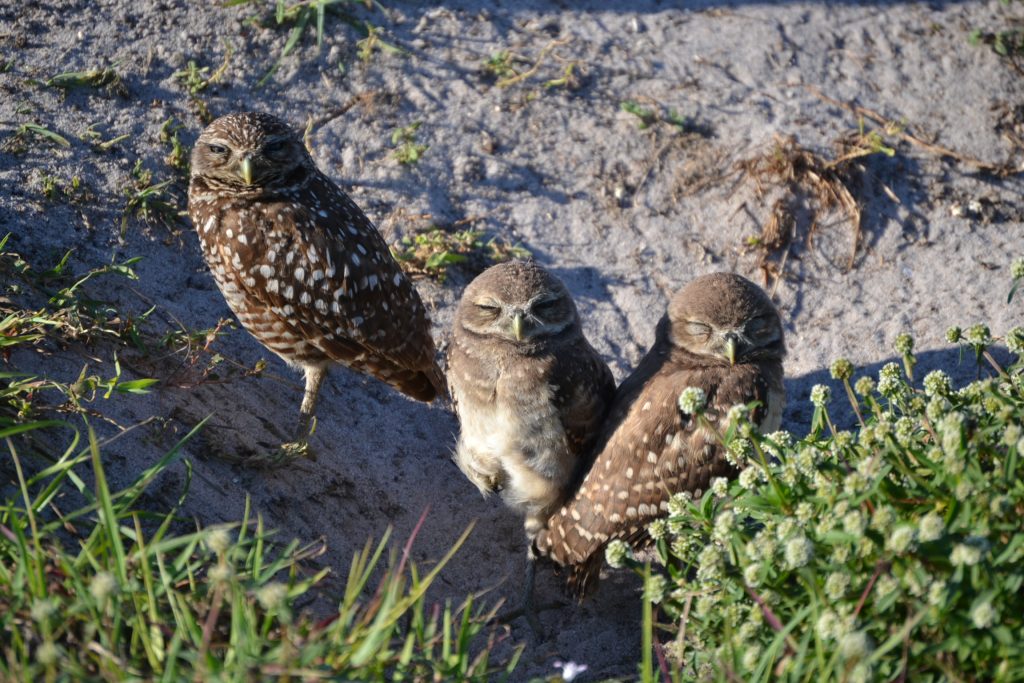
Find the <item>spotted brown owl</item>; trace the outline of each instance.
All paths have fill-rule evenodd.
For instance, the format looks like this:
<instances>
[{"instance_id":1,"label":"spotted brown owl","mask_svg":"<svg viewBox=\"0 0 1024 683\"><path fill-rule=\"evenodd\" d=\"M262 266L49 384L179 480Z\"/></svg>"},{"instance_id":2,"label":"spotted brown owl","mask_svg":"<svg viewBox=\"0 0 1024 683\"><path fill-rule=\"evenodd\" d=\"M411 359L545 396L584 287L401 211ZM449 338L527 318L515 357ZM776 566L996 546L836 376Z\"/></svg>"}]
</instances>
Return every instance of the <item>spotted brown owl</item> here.
<instances>
[{"instance_id":1,"label":"spotted brown owl","mask_svg":"<svg viewBox=\"0 0 1024 683\"><path fill-rule=\"evenodd\" d=\"M535 552L570 568L569 591L581 597L596 587L606 544L620 538L639 548L649 542L644 528L653 520L666 515L669 497L678 492L705 490L713 477L735 475L716 436L679 409L678 398L688 386L703 389L707 400L705 417L722 430L729 408L738 404L761 403L751 417L764 432L778 429L784 404L783 365L785 347L780 316L766 294L755 284L734 273L717 273L697 278L671 299L667 315L658 324L654 345L634 372L619 388L598 453L575 495L550 518L535 540Z\"/></svg>"},{"instance_id":2,"label":"spotted brown owl","mask_svg":"<svg viewBox=\"0 0 1024 683\"><path fill-rule=\"evenodd\" d=\"M587 461L616 389L611 371L583 335L577 308L562 282L534 262L514 261L493 266L474 280L466 289L456 310L448 376L461 428L454 459L462 471L484 494L499 493L507 505L524 515L526 535L531 542L545 520L561 505ZM528 565L532 579L533 562Z\"/></svg>"},{"instance_id":3,"label":"spotted brown owl","mask_svg":"<svg viewBox=\"0 0 1024 683\"><path fill-rule=\"evenodd\" d=\"M226 301L244 327L266 347L305 374L305 392L300 411L299 438L307 432L321 383L329 366L339 364L373 376L413 398L428 402L446 391L443 376L436 363L430 323L416 290L400 269L378 231L346 194L317 168L298 135L282 121L268 114L247 112L227 115L212 122L201 134L192 153L188 208L207 262Z\"/></svg>"}]
</instances>

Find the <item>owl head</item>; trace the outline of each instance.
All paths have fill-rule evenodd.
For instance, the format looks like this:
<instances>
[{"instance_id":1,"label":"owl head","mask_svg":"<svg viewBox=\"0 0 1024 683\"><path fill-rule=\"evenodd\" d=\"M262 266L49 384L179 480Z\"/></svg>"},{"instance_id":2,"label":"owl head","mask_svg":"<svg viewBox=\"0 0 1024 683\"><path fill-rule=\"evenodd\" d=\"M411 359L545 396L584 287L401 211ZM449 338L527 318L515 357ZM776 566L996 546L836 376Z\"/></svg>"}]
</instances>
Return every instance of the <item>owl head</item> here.
<instances>
[{"instance_id":1,"label":"owl head","mask_svg":"<svg viewBox=\"0 0 1024 683\"><path fill-rule=\"evenodd\" d=\"M579 319L575 305L563 282L532 261L510 261L493 266L474 279L465 290L456 312L456 323L463 330L475 335L506 341L518 345L526 345L549 340L579 328Z\"/></svg>"},{"instance_id":2,"label":"owl head","mask_svg":"<svg viewBox=\"0 0 1024 683\"><path fill-rule=\"evenodd\" d=\"M763 290L751 281L735 273L715 273L698 277L673 296L668 310L670 343L708 363L733 365L756 360L780 359L786 354L781 320L777 310Z\"/></svg>"},{"instance_id":3,"label":"owl head","mask_svg":"<svg viewBox=\"0 0 1024 683\"><path fill-rule=\"evenodd\" d=\"M297 134L283 121L271 115L257 112L240 112L223 116L215 120L202 132L193 149L191 160L191 175L224 186L246 190L258 188L272 189L278 185L293 185L297 175L314 167L313 162Z\"/></svg>"}]
</instances>

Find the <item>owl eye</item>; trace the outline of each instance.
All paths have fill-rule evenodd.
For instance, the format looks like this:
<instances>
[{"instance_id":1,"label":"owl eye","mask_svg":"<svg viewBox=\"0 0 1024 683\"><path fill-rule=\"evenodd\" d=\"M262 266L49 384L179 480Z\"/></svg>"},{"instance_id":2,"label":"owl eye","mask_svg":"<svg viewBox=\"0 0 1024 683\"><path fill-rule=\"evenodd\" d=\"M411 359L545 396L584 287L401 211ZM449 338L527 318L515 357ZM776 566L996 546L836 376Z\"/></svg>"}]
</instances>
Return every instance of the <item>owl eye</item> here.
<instances>
[{"instance_id":1,"label":"owl eye","mask_svg":"<svg viewBox=\"0 0 1024 683\"><path fill-rule=\"evenodd\" d=\"M686 330L689 335L695 337L709 337L711 333L711 329L710 326L699 322L691 321L686 323Z\"/></svg>"},{"instance_id":2,"label":"owl eye","mask_svg":"<svg viewBox=\"0 0 1024 683\"><path fill-rule=\"evenodd\" d=\"M559 299L548 299L535 303L533 306L534 310L539 311L537 312L549 311L555 308L558 303Z\"/></svg>"},{"instance_id":3,"label":"owl eye","mask_svg":"<svg viewBox=\"0 0 1024 683\"><path fill-rule=\"evenodd\" d=\"M747 333L754 337L760 338L764 338L776 335L776 329L771 324L768 318L763 317L756 318L746 325Z\"/></svg>"},{"instance_id":4,"label":"owl eye","mask_svg":"<svg viewBox=\"0 0 1024 683\"><path fill-rule=\"evenodd\" d=\"M209 151L214 154L219 155L225 155L228 151L227 147L219 144L212 143L207 145Z\"/></svg>"},{"instance_id":5,"label":"owl eye","mask_svg":"<svg viewBox=\"0 0 1024 683\"><path fill-rule=\"evenodd\" d=\"M284 149L286 142L285 140L275 140L266 144L263 149L265 153L272 154L278 153Z\"/></svg>"},{"instance_id":6,"label":"owl eye","mask_svg":"<svg viewBox=\"0 0 1024 683\"><path fill-rule=\"evenodd\" d=\"M491 304L483 303L477 303L476 305L479 310L483 313L487 315L495 315L500 311L500 307Z\"/></svg>"}]
</instances>

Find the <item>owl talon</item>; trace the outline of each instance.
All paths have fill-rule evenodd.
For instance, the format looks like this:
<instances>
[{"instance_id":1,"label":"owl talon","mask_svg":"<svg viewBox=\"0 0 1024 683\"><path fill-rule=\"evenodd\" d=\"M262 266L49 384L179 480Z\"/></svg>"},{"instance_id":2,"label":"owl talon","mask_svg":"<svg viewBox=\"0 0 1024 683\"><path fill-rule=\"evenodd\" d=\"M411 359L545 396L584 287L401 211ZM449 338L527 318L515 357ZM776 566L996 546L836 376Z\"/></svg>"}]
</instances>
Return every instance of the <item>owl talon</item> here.
<instances>
[{"instance_id":1,"label":"owl talon","mask_svg":"<svg viewBox=\"0 0 1024 683\"><path fill-rule=\"evenodd\" d=\"M270 469L283 466L300 458L316 461L316 454L306 440L297 440L292 442L286 442L277 447L267 444L261 444L258 448L246 447L233 447L229 449L213 446L203 449L209 456L225 462L250 468L266 468Z\"/></svg>"},{"instance_id":2,"label":"owl talon","mask_svg":"<svg viewBox=\"0 0 1024 683\"><path fill-rule=\"evenodd\" d=\"M291 461L301 458L316 462L317 458L316 454L306 439L297 439L296 441L285 443L280 446L277 450L270 454L269 460L273 465L278 466L286 464Z\"/></svg>"}]
</instances>

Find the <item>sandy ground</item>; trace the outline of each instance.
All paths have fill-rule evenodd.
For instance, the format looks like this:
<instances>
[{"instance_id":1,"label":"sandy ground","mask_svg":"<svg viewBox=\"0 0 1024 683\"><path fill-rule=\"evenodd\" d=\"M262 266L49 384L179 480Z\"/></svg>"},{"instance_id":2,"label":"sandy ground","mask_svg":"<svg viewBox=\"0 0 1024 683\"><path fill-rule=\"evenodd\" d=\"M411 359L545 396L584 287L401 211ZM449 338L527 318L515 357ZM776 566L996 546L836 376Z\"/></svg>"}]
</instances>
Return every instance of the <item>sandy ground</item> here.
<instances>
[{"instance_id":1,"label":"sandy ground","mask_svg":"<svg viewBox=\"0 0 1024 683\"><path fill-rule=\"evenodd\" d=\"M389 1L385 10L352 9L358 21L372 21L403 54L377 51L366 63L355 57L359 32L332 16L319 52L308 35L263 89L255 86L284 44L287 32L246 21L270 2L232 8L168 0L6 2L0 10L0 122L6 139L24 122L40 123L70 140L67 150L31 136L21 150L0 151L0 233L13 232L11 248L42 267L72 248L75 270L141 255L136 283L98 282L92 292L139 314L155 303L162 317L201 330L229 315L187 222L173 230L132 220L120 237L126 187L137 159L160 180L174 177L159 127L171 116L184 126L179 136L189 146L203 125L177 73L192 60L213 72L231 54L221 80L197 95L214 116L246 107L274 112L300 127L361 95L358 106L315 127L310 137L316 162L347 189L392 241L431 225L471 227L526 248L564 280L578 301L586 333L621 380L644 353L670 293L699 273L736 269L771 288L787 325L787 407L784 427L802 435L811 416L807 395L839 355L872 372L893 358L892 339L903 330L915 334L923 371L938 366L965 378L974 372L942 339L947 326L986 321L998 335L1020 321L1020 301L1006 305L1010 261L1021 254L1024 184L1019 175L1000 178L888 136L895 156L871 155L849 177L849 187L863 209L862 235L853 267L848 269L854 231L840 211L821 213L809 241L809 201L797 205L797 239L764 275L760 251L746 247L782 193L768 180L760 198L751 179L732 171L736 162L769 152L777 137L793 136L802 146L831 160L836 139L858 129L857 117L818 93L877 112L922 139L992 163L1024 164L1024 79L985 47L967 43L971 28L996 29L1024 5L988 2L874 3L631 2L521 3L450 2L441 7ZM167 422L131 433L107 449L111 477L122 484L154 461L175 438L212 413L205 438L186 447L196 470L185 511L205 524L239 519L246 498L282 536L327 540L324 562L344 572L351 552L392 524L403 539L429 504L431 510L415 548L420 562L435 561L473 519L477 528L435 587L436 600L493 587L493 598L515 596L525 561L520 521L493 500L483 500L449 460L458 423L444 407L416 404L363 377L337 370L324 388L314 444L320 459L266 472L207 457L220 444L265 445L290 425L301 396L301 379L239 329L214 341L212 350L244 366L268 358L264 376L199 384L178 358L126 360L130 371L163 379L162 387L142 400L101 402L97 407L124 426L158 414ZM634 673L639 644L636 581L618 575L584 606L546 611L541 618L550 638L528 649L517 677L550 673L556 658L588 664L587 679ZM69 381L86 362L108 375L110 353L71 348L49 356L15 356L10 364ZM443 347L458 297L471 274L454 269L446 281L418 280ZM52 75L114 64L124 77L125 94L85 88L66 92L40 84ZM415 165L400 165L391 157L391 132L417 121L426 153ZM481 65L502 49L517 55L522 81L500 88ZM44 199L42 187L45 174L86 181L77 201ZM686 131L662 119L643 129L619 104L626 99L668 117L673 110L686 119ZM185 474L180 466L157 483L155 498L176 499ZM558 596L558 580L543 571L538 590L542 602ZM90 129L103 141L129 136L101 152L88 140ZM575 83L547 87L572 64ZM511 636L526 639L525 625L515 624Z\"/></svg>"}]
</instances>

